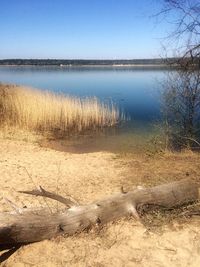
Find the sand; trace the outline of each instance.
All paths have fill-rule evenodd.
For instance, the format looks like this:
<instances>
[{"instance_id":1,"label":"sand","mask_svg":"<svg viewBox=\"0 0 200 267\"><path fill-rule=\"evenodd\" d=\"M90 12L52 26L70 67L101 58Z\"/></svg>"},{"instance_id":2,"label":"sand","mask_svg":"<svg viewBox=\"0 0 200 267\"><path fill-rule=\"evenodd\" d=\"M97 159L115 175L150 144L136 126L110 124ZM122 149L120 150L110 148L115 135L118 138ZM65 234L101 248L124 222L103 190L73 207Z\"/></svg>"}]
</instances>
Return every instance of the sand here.
<instances>
[{"instance_id":1,"label":"sand","mask_svg":"<svg viewBox=\"0 0 200 267\"><path fill-rule=\"evenodd\" d=\"M7 211L11 208L4 202L3 197L7 197L20 206L34 207L39 206L46 206L54 210L58 208L57 203L52 201L45 202L41 199L17 193L18 190L30 190L39 185L50 191L55 191L64 196L69 195L81 203L86 203L102 198L119 191L122 185L128 189L135 185L146 185L163 183L171 180L183 178L187 176L194 178L199 176L200 168L200 155L189 152L176 154L146 155L118 155L106 152L101 152L76 154L64 152L42 147L36 143L0 139L0 177L1 181L0 206L0 211ZM5 261L0 266L78 266L84 267L123 266L178 266L199 266L200 260L200 220L198 216L180 222L175 220L169 224L165 224L156 228L150 229L131 218L112 223L100 230L96 229L71 237L60 237L21 247Z\"/></svg>"}]
</instances>

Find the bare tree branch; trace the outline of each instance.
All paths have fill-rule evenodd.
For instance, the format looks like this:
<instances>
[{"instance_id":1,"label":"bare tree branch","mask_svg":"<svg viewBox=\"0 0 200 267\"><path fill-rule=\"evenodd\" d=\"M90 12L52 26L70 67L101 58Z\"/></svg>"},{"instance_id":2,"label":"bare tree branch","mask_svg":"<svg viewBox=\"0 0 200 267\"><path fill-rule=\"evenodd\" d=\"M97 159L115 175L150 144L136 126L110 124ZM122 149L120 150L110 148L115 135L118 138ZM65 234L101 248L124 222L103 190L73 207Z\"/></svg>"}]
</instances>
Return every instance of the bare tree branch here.
<instances>
[{"instance_id":1,"label":"bare tree branch","mask_svg":"<svg viewBox=\"0 0 200 267\"><path fill-rule=\"evenodd\" d=\"M47 191L40 186L39 185L38 189L30 191L20 191L18 192L22 193L38 196L44 197L48 198L53 199L65 205L69 208L75 206L79 205L78 204L77 201L76 201L70 197L71 198L65 198L57 194L50 192Z\"/></svg>"}]
</instances>

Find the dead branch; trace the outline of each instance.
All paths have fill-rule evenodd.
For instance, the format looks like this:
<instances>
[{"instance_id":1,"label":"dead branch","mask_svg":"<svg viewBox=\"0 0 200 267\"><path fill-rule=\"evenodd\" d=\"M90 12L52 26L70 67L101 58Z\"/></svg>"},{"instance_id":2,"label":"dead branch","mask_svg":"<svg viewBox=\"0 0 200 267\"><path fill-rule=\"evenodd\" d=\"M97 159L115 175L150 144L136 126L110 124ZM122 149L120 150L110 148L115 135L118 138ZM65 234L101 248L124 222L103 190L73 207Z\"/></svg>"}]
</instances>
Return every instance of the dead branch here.
<instances>
[{"instance_id":1,"label":"dead branch","mask_svg":"<svg viewBox=\"0 0 200 267\"><path fill-rule=\"evenodd\" d=\"M57 194L50 192L49 192L45 190L40 186L39 185L38 190L26 191L19 191L19 193L23 193L32 195L37 196L39 196L49 198L57 201L61 203L66 205L66 206L70 208L70 207L77 206L78 203L73 199L73 201L71 197L69 198L65 198Z\"/></svg>"},{"instance_id":2,"label":"dead branch","mask_svg":"<svg viewBox=\"0 0 200 267\"><path fill-rule=\"evenodd\" d=\"M20 214L13 214L8 212L0 213L0 245L11 244L17 244L34 242L52 238L58 235L72 235L95 226L93 225L100 226L109 222L117 220L123 217L132 215L138 219L137 208L143 206L149 205L154 206L161 206L170 209L199 199L200 195L200 184L190 180L183 180L148 188L142 188L140 187L132 191L119 193L108 198L86 205L75 206L74 203L70 203L71 207L54 213L50 213L43 209L39 210L30 209L26 209ZM31 194L36 195L43 196L48 192L43 189L39 194L37 190L31 191ZM55 193L47 193L48 197L50 196L59 201L65 199L55 197Z\"/></svg>"}]
</instances>

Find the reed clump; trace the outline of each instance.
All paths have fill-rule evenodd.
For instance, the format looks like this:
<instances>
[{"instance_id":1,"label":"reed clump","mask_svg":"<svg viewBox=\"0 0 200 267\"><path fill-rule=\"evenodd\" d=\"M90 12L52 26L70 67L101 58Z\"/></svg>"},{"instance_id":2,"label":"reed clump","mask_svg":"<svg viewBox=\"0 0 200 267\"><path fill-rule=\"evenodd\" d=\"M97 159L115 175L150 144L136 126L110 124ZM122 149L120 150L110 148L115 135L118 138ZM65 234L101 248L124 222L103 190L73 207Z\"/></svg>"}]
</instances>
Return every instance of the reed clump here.
<instances>
[{"instance_id":1,"label":"reed clump","mask_svg":"<svg viewBox=\"0 0 200 267\"><path fill-rule=\"evenodd\" d=\"M77 133L87 130L95 130L99 128L107 127L115 125L120 119L120 111L112 104L108 104L101 102L95 97L88 97L83 99L76 97L61 95L46 91L41 91L24 87L11 85L6 85L0 84L0 126L12 127L39 132L59 132L64 134Z\"/></svg>"}]
</instances>

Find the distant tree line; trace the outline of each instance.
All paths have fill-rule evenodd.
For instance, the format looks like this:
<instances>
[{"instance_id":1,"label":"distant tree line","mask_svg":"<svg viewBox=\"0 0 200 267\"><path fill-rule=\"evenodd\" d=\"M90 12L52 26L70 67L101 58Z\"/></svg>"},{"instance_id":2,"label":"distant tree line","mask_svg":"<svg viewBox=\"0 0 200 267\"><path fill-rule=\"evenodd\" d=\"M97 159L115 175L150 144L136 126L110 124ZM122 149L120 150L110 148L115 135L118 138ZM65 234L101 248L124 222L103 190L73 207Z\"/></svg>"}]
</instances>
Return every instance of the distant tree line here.
<instances>
[{"instance_id":1,"label":"distant tree line","mask_svg":"<svg viewBox=\"0 0 200 267\"><path fill-rule=\"evenodd\" d=\"M66 65L70 66L70 65L74 66L89 65L136 65L162 65L166 63L167 62L163 59L158 58L160 59L139 59L123 60L125 59L117 60L95 60L97 59L91 60L83 59L79 59L73 60L75 59L4 59L0 60L0 65L38 65L36 66L45 65L58 65L56 66Z\"/></svg>"}]
</instances>

